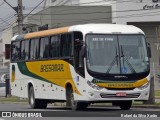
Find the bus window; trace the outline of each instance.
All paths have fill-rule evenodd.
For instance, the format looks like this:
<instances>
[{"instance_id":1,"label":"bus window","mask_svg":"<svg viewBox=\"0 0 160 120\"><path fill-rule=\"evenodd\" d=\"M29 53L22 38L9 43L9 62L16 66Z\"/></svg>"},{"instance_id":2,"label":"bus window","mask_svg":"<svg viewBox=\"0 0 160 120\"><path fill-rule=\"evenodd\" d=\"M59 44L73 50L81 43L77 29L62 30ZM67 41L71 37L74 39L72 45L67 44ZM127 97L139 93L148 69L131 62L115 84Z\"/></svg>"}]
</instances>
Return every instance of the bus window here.
<instances>
[{"instance_id":1,"label":"bus window","mask_svg":"<svg viewBox=\"0 0 160 120\"><path fill-rule=\"evenodd\" d=\"M20 47L20 42L12 42L12 46L10 47L12 47L11 60L14 61L18 61L20 57L20 49L19 51Z\"/></svg>"},{"instance_id":2,"label":"bus window","mask_svg":"<svg viewBox=\"0 0 160 120\"><path fill-rule=\"evenodd\" d=\"M45 38L41 38L40 43L40 58L48 58L49 56L49 38L47 37L43 37Z\"/></svg>"},{"instance_id":3,"label":"bus window","mask_svg":"<svg viewBox=\"0 0 160 120\"><path fill-rule=\"evenodd\" d=\"M30 47L31 45L30 50L30 59L32 60L40 58L39 57L39 39L33 39L32 38L31 43Z\"/></svg>"},{"instance_id":4,"label":"bus window","mask_svg":"<svg viewBox=\"0 0 160 120\"><path fill-rule=\"evenodd\" d=\"M21 60L28 60L29 56L29 40L24 40L26 41L22 41L21 44Z\"/></svg>"},{"instance_id":5,"label":"bus window","mask_svg":"<svg viewBox=\"0 0 160 120\"><path fill-rule=\"evenodd\" d=\"M70 57L72 52L72 38L71 34L64 34L62 35L61 36L61 43L60 56L63 57Z\"/></svg>"},{"instance_id":6,"label":"bus window","mask_svg":"<svg viewBox=\"0 0 160 120\"><path fill-rule=\"evenodd\" d=\"M60 48L59 50L60 46L60 36L58 35L56 36L52 36L51 39L51 43L50 50L51 58L54 58L59 57Z\"/></svg>"}]
</instances>

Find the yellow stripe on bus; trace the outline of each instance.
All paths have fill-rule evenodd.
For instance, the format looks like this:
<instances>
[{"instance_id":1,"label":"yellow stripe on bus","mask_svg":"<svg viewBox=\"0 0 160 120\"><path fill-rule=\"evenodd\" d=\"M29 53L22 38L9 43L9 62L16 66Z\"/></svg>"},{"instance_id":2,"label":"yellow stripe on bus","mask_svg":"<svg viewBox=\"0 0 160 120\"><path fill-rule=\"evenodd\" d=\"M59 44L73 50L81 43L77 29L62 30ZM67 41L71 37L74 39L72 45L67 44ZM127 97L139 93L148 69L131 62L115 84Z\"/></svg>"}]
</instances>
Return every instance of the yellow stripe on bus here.
<instances>
[{"instance_id":1,"label":"yellow stripe on bus","mask_svg":"<svg viewBox=\"0 0 160 120\"><path fill-rule=\"evenodd\" d=\"M73 91L76 93L81 95L74 83L71 73L69 63L66 62L62 60L49 60L47 61L42 61L30 62L26 62L26 63L28 70L34 74L35 74L45 79L50 82L55 84L64 88L66 87L66 83L69 82L71 85L72 83Z\"/></svg>"},{"instance_id":2,"label":"yellow stripe on bus","mask_svg":"<svg viewBox=\"0 0 160 120\"><path fill-rule=\"evenodd\" d=\"M26 34L24 37L24 39L29 39L34 38L47 36L52 35L64 33L68 32L69 27L65 27L61 28L53 29L43 31L35 32Z\"/></svg>"},{"instance_id":3,"label":"yellow stripe on bus","mask_svg":"<svg viewBox=\"0 0 160 120\"><path fill-rule=\"evenodd\" d=\"M12 82L16 81L15 80L15 71L12 71L11 83Z\"/></svg>"},{"instance_id":4,"label":"yellow stripe on bus","mask_svg":"<svg viewBox=\"0 0 160 120\"><path fill-rule=\"evenodd\" d=\"M145 78L140 80L139 80L136 82L131 83L129 82L117 82L103 83L96 83L96 85L98 85L102 87L109 88L136 88L141 86L148 82L149 81Z\"/></svg>"}]
</instances>

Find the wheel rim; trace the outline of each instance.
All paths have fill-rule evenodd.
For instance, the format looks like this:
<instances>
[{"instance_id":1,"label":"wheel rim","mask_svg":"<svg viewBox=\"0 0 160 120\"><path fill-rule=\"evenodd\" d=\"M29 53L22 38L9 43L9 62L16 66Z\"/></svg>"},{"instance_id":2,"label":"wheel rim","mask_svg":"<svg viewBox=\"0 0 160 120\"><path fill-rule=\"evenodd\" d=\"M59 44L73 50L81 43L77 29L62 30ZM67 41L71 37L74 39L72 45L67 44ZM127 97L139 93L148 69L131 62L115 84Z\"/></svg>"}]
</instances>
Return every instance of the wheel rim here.
<instances>
[{"instance_id":1,"label":"wheel rim","mask_svg":"<svg viewBox=\"0 0 160 120\"><path fill-rule=\"evenodd\" d=\"M30 102L32 106L34 103L34 96L32 92L31 91Z\"/></svg>"}]
</instances>

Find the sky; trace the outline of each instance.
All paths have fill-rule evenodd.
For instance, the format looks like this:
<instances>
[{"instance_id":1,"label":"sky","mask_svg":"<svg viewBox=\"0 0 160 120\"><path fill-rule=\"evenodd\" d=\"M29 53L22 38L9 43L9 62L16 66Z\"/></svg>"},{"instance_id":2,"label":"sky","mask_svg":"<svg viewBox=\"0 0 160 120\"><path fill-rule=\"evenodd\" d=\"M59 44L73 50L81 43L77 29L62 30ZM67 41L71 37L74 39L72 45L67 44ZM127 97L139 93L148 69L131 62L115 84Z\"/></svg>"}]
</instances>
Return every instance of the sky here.
<instances>
[{"instance_id":1,"label":"sky","mask_svg":"<svg viewBox=\"0 0 160 120\"><path fill-rule=\"evenodd\" d=\"M3 1L5 0L0 0L0 39L1 37L2 31L16 20L16 12L8 5ZM23 8L24 8L23 13L24 14L26 14L33 10L35 6L36 6L43 0L22 0ZM11 4L11 6L16 7L17 5L17 1L19 0L6 0L7 2ZM43 6L44 8L44 3L42 3L37 9L32 12L34 13L38 11L42 10ZM1 54L2 47L1 43L0 46L0 52Z\"/></svg>"}]
</instances>

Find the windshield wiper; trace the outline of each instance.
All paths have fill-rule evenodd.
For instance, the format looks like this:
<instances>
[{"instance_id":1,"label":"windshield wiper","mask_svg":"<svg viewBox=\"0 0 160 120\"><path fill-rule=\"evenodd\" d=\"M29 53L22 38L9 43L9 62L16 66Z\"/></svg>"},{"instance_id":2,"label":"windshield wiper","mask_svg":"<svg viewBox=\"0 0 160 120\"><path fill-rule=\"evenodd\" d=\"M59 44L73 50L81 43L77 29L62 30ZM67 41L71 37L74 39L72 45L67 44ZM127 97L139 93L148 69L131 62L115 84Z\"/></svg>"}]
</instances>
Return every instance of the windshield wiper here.
<instances>
[{"instance_id":1,"label":"windshield wiper","mask_svg":"<svg viewBox=\"0 0 160 120\"><path fill-rule=\"evenodd\" d=\"M109 73L114 64L117 63L117 68L118 66L118 54L116 46L115 45L116 55L110 65L106 73Z\"/></svg>"},{"instance_id":2,"label":"windshield wiper","mask_svg":"<svg viewBox=\"0 0 160 120\"><path fill-rule=\"evenodd\" d=\"M135 69L133 67L126 57L124 55L122 45L121 46L121 56L123 59L123 67L124 65L124 60L126 62L130 69L133 73L136 73Z\"/></svg>"}]
</instances>

